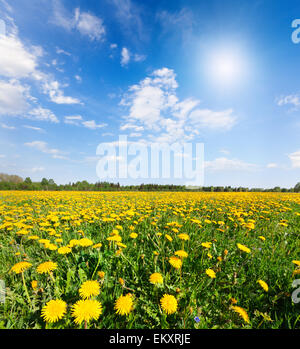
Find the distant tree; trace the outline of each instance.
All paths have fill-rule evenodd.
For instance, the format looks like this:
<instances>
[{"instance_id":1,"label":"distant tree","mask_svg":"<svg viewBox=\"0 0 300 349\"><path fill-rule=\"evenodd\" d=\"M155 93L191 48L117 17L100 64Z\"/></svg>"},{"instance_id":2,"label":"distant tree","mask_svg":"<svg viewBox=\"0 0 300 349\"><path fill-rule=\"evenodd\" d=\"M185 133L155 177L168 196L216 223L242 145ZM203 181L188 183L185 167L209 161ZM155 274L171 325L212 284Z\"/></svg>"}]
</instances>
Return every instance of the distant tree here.
<instances>
[{"instance_id":1,"label":"distant tree","mask_svg":"<svg viewBox=\"0 0 300 349\"><path fill-rule=\"evenodd\" d=\"M26 177L24 181L24 183L28 184L32 184L32 181L30 177Z\"/></svg>"},{"instance_id":2,"label":"distant tree","mask_svg":"<svg viewBox=\"0 0 300 349\"><path fill-rule=\"evenodd\" d=\"M294 192L300 192L300 182L299 182L295 185L294 190Z\"/></svg>"},{"instance_id":3,"label":"distant tree","mask_svg":"<svg viewBox=\"0 0 300 349\"><path fill-rule=\"evenodd\" d=\"M47 186L49 183L47 179L45 178L43 178L41 182L42 187L43 186Z\"/></svg>"},{"instance_id":4,"label":"distant tree","mask_svg":"<svg viewBox=\"0 0 300 349\"><path fill-rule=\"evenodd\" d=\"M45 178L43 178L40 184L42 188L42 190L48 190L49 181Z\"/></svg>"},{"instance_id":5,"label":"distant tree","mask_svg":"<svg viewBox=\"0 0 300 349\"><path fill-rule=\"evenodd\" d=\"M0 181L6 182L17 183L22 183L23 181L24 180L20 177L16 175L9 175L4 173L0 173Z\"/></svg>"},{"instance_id":6,"label":"distant tree","mask_svg":"<svg viewBox=\"0 0 300 349\"><path fill-rule=\"evenodd\" d=\"M273 188L273 191L276 192L281 192L281 188L278 186L277 186Z\"/></svg>"}]
</instances>

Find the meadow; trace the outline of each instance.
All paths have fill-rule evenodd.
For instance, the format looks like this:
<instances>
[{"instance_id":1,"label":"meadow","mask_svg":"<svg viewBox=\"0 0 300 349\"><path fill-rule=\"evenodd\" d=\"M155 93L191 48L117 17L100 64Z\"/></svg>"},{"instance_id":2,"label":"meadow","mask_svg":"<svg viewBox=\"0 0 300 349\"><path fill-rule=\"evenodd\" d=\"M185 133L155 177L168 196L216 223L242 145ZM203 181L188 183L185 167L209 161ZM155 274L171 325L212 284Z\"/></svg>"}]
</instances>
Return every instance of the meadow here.
<instances>
[{"instance_id":1,"label":"meadow","mask_svg":"<svg viewBox=\"0 0 300 349\"><path fill-rule=\"evenodd\" d=\"M0 328L15 329L73 328L78 329L183 329L284 328L293 329L300 328L300 303L292 302L293 280L300 278L300 193L214 193L192 192L45 192L1 191L0 196L0 277L5 283L5 302L0 304Z\"/></svg>"}]
</instances>

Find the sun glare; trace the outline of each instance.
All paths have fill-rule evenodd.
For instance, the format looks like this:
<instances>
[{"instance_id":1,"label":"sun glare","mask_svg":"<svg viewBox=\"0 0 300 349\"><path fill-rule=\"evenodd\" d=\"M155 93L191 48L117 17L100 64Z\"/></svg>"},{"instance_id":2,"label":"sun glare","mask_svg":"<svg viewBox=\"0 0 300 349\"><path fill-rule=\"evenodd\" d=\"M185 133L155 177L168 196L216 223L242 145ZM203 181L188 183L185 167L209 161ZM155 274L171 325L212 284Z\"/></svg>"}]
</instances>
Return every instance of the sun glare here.
<instances>
[{"instance_id":1,"label":"sun glare","mask_svg":"<svg viewBox=\"0 0 300 349\"><path fill-rule=\"evenodd\" d=\"M208 79L215 84L222 86L227 86L235 84L242 80L245 70L245 60L237 50L227 48L224 50L216 50L210 53L207 58L206 71L208 75Z\"/></svg>"}]
</instances>

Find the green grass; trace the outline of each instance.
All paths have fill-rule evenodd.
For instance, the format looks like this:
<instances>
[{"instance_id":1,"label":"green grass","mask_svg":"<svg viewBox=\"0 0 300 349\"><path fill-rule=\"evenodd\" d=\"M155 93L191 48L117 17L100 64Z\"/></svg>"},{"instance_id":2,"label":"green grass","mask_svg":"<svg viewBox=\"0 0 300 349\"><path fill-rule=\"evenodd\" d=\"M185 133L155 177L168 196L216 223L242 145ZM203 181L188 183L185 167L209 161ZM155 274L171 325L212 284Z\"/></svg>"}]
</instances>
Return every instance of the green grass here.
<instances>
[{"instance_id":1,"label":"green grass","mask_svg":"<svg viewBox=\"0 0 300 349\"><path fill-rule=\"evenodd\" d=\"M297 266L291 261L299 260L300 250L299 207L299 194L208 194L186 193L167 194L163 193L113 193L47 193L21 194L2 192L0 197L0 277L6 283L6 302L0 305L0 328L28 329L37 328L84 328L75 324L71 314L71 306L80 299L78 290L83 282L93 277L101 283L101 293L96 298L103 305L103 311L98 320L88 323L88 328L118 329L123 328L147 329L152 328L193 329L272 328L300 329L299 304L292 303L291 294L294 290L291 285L298 275L292 275ZM83 234L95 243L103 243L100 249L89 247L74 247L69 255L61 255L44 247L38 240L29 240L28 235L34 235L47 239L59 246L67 245L71 239L81 239ZM41 317L41 309L50 299L63 299L68 305L68 312L61 321L47 325ZM114 309L114 304L119 295L130 293L134 296L134 310L127 316L118 316ZM174 295L178 302L178 311L166 317L160 306L160 299L165 293ZM27 298L21 275L10 271L12 266L26 257L33 266L23 273L31 302ZM188 257L184 258L181 271L173 268L167 260L174 252L182 249L188 253ZM53 272L54 280L48 275L37 274L36 267L41 263L50 260L58 264L58 269ZM119 232L126 247L117 255L118 246L106 239L117 225L123 226ZM232 297L248 314L251 322L247 323L231 309ZM149 275L158 271L164 276L164 284L158 287L149 283ZM183 242L167 223L176 222L179 233L187 233L191 239ZM237 211L246 222L250 219L255 220L255 228L250 230L239 223ZM57 237L49 235L49 227L60 233L63 243L56 243ZM270 286L266 293L257 282L260 278ZM209 267L216 272L216 279L211 279L205 272ZM237 249L237 242L246 246L252 251L247 253ZM38 289L34 291L31 286L31 280L38 280ZM105 272L105 280L100 280L97 273L100 269ZM210 249L201 246L202 242L212 242ZM129 236L132 230L139 235L135 240ZM17 235L21 228L28 231L27 235ZM112 221L105 221L112 213L116 214ZM57 227L51 216L59 217ZM164 234L170 234L174 240L168 241ZM119 282L119 277L126 281L123 287ZM283 219L287 222L287 226L280 225ZM44 222L50 223L47 227L40 226ZM11 222L11 231L5 224ZM200 224L193 222L192 218L199 220ZM265 241L260 240L259 236L265 236ZM198 315L200 322L193 320ZM209 219L212 223L205 223L205 219ZM26 226L15 226L21 222ZM217 223L223 221L224 225Z\"/></svg>"}]
</instances>

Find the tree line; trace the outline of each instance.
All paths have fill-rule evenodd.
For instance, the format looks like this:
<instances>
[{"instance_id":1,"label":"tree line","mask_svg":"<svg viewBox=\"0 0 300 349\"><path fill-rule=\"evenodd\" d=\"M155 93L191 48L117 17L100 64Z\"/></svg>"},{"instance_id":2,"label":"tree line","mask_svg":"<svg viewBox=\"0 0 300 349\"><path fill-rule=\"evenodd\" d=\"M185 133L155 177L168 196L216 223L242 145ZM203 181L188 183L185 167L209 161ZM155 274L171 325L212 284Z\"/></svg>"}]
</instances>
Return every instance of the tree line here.
<instances>
[{"instance_id":1,"label":"tree line","mask_svg":"<svg viewBox=\"0 0 300 349\"><path fill-rule=\"evenodd\" d=\"M118 183L102 182L90 183L85 180L66 184L56 184L54 180L44 178L39 182L33 182L30 177L25 178L25 180L19 176L0 173L0 190L33 190L38 191L42 190L59 191L192 191L215 192L292 192L300 192L300 182L296 184L294 188L282 188L278 186L266 189L262 188L235 187L227 186L214 186L192 187L187 187L183 185L163 184L121 185Z\"/></svg>"}]
</instances>

